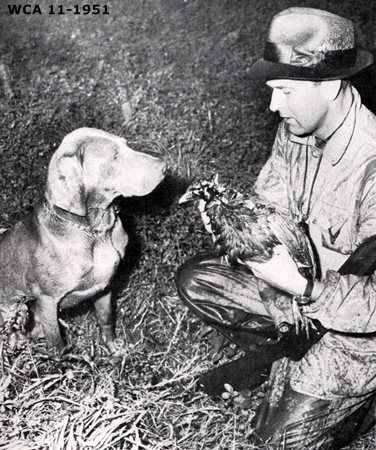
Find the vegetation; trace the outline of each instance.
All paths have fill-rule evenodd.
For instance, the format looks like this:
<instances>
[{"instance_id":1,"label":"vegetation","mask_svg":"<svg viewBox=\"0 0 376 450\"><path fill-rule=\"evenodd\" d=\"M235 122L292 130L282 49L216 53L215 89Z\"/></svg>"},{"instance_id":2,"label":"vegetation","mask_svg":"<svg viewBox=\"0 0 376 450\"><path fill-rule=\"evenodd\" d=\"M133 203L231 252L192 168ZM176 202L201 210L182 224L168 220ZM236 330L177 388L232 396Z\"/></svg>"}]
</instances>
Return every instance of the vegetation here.
<instances>
[{"instance_id":1,"label":"vegetation","mask_svg":"<svg viewBox=\"0 0 376 450\"><path fill-rule=\"evenodd\" d=\"M111 15L9 16L5 3L1 5L1 66L2 94L0 100L0 226L6 228L13 225L42 196L48 161L66 133L82 126L98 127L125 137L132 148L158 151L169 162L171 174L155 193L143 199L121 200L122 218L131 237L128 252L115 283L117 334L125 350L124 357L114 360L106 355L90 305L62 315L62 324L70 349L60 361L43 353L43 342L12 349L5 329L0 344L0 449L154 449L252 449L250 421L254 407L244 410L231 402L231 389L226 400L213 401L195 388L194 376L213 365L207 340L202 337L208 331L186 312L176 296L174 274L181 263L199 250L211 246L196 211L178 206L176 201L191 178L218 172L221 179L243 189L249 189L268 155L278 120L267 110L268 94L263 84L248 79L247 70L262 50L264 33L271 16L282 8L298 4L325 8L355 19L364 43L374 48L371 19L372 2L321 0L304 1L280 0L141 0L130 2L107 0ZM359 450L375 448L373 432L350 447ZM371 74L359 84L366 87L365 96L372 93ZM39 2L43 11L57 0L43 0Z\"/></svg>"}]
</instances>

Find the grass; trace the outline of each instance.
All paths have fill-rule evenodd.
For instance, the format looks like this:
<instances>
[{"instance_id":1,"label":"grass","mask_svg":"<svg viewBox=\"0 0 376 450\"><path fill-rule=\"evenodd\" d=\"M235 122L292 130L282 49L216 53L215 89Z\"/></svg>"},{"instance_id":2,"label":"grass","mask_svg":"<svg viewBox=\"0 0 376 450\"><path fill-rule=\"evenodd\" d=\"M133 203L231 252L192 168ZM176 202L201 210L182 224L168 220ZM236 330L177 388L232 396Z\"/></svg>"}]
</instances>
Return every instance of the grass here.
<instances>
[{"instance_id":1,"label":"grass","mask_svg":"<svg viewBox=\"0 0 376 450\"><path fill-rule=\"evenodd\" d=\"M364 42L373 48L375 44L369 21L371 2L329 1L219 0L215 2L200 0L142 0L135 2L109 1L111 16L50 16L8 17L4 4L0 5L2 74L0 162L0 227L10 227L42 196L48 161L66 133L81 126L94 126L124 136L135 149L147 148L161 153L170 165L172 176L147 198L121 201L122 219L131 237L127 256L115 282L117 334L125 351L123 357L115 360L107 357L89 304L62 316L62 326L71 349L60 361L43 354L43 342L13 349L4 333L0 345L0 449L252 449L249 439L252 410L244 411L225 400L216 402L195 389L194 376L212 365L209 345L201 336L203 327L189 315L177 299L173 280L177 267L192 254L211 245L201 226L197 212L179 207L175 202L190 178L218 172L221 178L242 189L250 188L268 154L278 120L267 111L268 93L263 85L247 79L247 70L262 50L264 32L272 14L285 7L297 4L321 7L354 18ZM373 449L373 434L354 443L351 450ZM43 0L38 3L43 6L59 2Z\"/></svg>"}]
</instances>

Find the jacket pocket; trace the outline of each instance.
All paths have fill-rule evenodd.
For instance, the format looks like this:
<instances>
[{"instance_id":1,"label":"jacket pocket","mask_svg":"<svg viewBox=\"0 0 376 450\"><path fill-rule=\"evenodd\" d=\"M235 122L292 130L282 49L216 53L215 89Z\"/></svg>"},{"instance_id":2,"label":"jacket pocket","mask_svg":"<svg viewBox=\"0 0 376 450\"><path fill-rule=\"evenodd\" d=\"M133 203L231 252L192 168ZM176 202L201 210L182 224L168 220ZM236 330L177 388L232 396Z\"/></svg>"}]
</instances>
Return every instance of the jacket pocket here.
<instances>
[{"instance_id":1,"label":"jacket pocket","mask_svg":"<svg viewBox=\"0 0 376 450\"><path fill-rule=\"evenodd\" d=\"M351 218L348 213L348 211L338 206L326 203L323 202L320 215L317 217L316 222L321 231L321 245L325 248L344 254L348 254L351 253L352 246L351 227Z\"/></svg>"}]
</instances>

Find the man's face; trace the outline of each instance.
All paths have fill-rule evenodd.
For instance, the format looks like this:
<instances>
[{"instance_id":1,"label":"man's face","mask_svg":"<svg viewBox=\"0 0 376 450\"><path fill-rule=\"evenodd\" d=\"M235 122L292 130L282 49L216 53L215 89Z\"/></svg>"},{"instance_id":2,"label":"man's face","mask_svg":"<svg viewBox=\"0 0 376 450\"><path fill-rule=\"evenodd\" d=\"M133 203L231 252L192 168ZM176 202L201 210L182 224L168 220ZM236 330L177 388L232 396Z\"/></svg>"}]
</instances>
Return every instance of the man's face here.
<instances>
[{"instance_id":1,"label":"man's face","mask_svg":"<svg viewBox=\"0 0 376 450\"><path fill-rule=\"evenodd\" d=\"M281 117L285 120L290 132L298 136L310 134L320 134L320 129L324 124L328 112L329 102L330 102L324 94L324 90L321 83L315 83L311 81L279 79L281 80L271 80L266 83L272 90L272 94L270 104L270 110L274 112L278 111Z\"/></svg>"}]
</instances>

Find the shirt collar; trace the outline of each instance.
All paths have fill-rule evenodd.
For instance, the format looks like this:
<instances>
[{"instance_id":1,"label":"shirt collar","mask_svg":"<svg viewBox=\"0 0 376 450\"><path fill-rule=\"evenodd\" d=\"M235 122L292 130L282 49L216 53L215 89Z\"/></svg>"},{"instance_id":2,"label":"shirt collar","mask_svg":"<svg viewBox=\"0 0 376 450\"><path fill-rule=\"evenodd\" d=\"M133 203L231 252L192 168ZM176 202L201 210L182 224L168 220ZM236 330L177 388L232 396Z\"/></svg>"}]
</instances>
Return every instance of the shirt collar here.
<instances>
[{"instance_id":1,"label":"shirt collar","mask_svg":"<svg viewBox=\"0 0 376 450\"><path fill-rule=\"evenodd\" d=\"M334 133L329 139L323 148L316 145L316 140L315 136L311 135L300 137L290 133L289 138L290 141L295 143L312 147L312 152L316 151L320 153L323 151L323 157L325 158L334 166L341 160L349 146L354 130L357 113L360 109L361 103L360 95L355 88L351 86L352 103L348 113L343 123Z\"/></svg>"}]
</instances>

